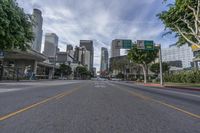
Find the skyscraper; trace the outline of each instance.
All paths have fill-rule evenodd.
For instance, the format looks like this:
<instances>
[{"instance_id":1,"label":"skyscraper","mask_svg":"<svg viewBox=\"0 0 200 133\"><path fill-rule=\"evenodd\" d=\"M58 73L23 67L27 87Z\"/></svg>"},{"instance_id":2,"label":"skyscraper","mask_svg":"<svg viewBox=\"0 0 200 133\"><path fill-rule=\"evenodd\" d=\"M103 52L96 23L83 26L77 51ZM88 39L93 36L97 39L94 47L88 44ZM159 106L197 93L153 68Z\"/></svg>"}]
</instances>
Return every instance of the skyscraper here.
<instances>
[{"instance_id":1,"label":"skyscraper","mask_svg":"<svg viewBox=\"0 0 200 133\"><path fill-rule=\"evenodd\" d=\"M97 71L95 67L93 69L93 74L95 78L97 75Z\"/></svg>"},{"instance_id":2,"label":"skyscraper","mask_svg":"<svg viewBox=\"0 0 200 133\"><path fill-rule=\"evenodd\" d=\"M68 43L66 51L73 51L73 46L69 44Z\"/></svg>"},{"instance_id":3,"label":"skyscraper","mask_svg":"<svg viewBox=\"0 0 200 133\"><path fill-rule=\"evenodd\" d=\"M108 49L103 47L101 49L101 62L100 71L103 72L108 71Z\"/></svg>"},{"instance_id":4,"label":"skyscraper","mask_svg":"<svg viewBox=\"0 0 200 133\"><path fill-rule=\"evenodd\" d=\"M79 47L76 46L74 50L74 61L75 63L79 63L79 52L80 54L79 50L80 51Z\"/></svg>"},{"instance_id":5,"label":"skyscraper","mask_svg":"<svg viewBox=\"0 0 200 133\"><path fill-rule=\"evenodd\" d=\"M90 67L89 67L91 72L93 72L93 64L94 54L93 41L91 40L80 40L80 47L83 47L83 45L86 49L87 50L90 52Z\"/></svg>"},{"instance_id":6,"label":"skyscraper","mask_svg":"<svg viewBox=\"0 0 200 133\"><path fill-rule=\"evenodd\" d=\"M119 46L118 42L119 44L119 39L116 39L112 41L111 50L111 57L116 57L120 56L120 52L121 46Z\"/></svg>"},{"instance_id":7,"label":"skyscraper","mask_svg":"<svg viewBox=\"0 0 200 133\"><path fill-rule=\"evenodd\" d=\"M80 63L88 68L88 70L91 70L90 66L91 67L90 55L90 51L88 51L84 46L79 48L80 49L79 52L79 61ZM92 69L93 71L93 68Z\"/></svg>"},{"instance_id":8,"label":"skyscraper","mask_svg":"<svg viewBox=\"0 0 200 133\"><path fill-rule=\"evenodd\" d=\"M48 57L55 57L58 49L58 36L54 33L49 33L45 34L45 40L44 53L43 51L44 55L46 55Z\"/></svg>"},{"instance_id":9,"label":"skyscraper","mask_svg":"<svg viewBox=\"0 0 200 133\"><path fill-rule=\"evenodd\" d=\"M33 18L34 22L35 22L33 27L33 31L35 38L31 46L33 50L38 51L36 52L41 52L42 35L43 33L42 27L43 23L42 12L40 10L36 9L33 10L33 16L32 14Z\"/></svg>"}]
</instances>

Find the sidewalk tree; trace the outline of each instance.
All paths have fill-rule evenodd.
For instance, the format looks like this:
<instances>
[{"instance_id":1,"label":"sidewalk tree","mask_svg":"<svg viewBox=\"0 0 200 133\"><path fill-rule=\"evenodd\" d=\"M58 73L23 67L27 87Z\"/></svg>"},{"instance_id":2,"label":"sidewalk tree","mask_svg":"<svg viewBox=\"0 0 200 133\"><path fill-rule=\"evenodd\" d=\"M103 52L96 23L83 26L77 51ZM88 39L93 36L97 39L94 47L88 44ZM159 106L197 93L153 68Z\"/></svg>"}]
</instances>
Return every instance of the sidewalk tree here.
<instances>
[{"instance_id":1,"label":"sidewalk tree","mask_svg":"<svg viewBox=\"0 0 200 133\"><path fill-rule=\"evenodd\" d=\"M160 72L160 63L155 63L150 66L150 71L154 72L157 76ZM162 66L163 73L168 72L170 68L168 64L169 63L164 62L163 61Z\"/></svg>"},{"instance_id":2,"label":"sidewalk tree","mask_svg":"<svg viewBox=\"0 0 200 133\"><path fill-rule=\"evenodd\" d=\"M66 76L68 76L72 74L72 68L70 66L63 64L61 64L59 70L60 68L61 77Z\"/></svg>"},{"instance_id":3,"label":"sidewalk tree","mask_svg":"<svg viewBox=\"0 0 200 133\"><path fill-rule=\"evenodd\" d=\"M137 64L141 66L139 67L142 67L144 76L144 83L147 83L147 69L148 69L147 65L154 61L156 58L158 53L158 49L153 50L149 50L137 49L137 47L135 44L128 52L128 57L132 62Z\"/></svg>"},{"instance_id":4,"label":"sidewalk tree","mask_svg":"<svg viewBox=\"0 0 200 133\"><path fill-rule=\"evenodd\" d=\"M126 66L130 64L130 62L127 57L128 56L124 56L124 57L119 59L119 58L114 59L112 60L110 65L111 71L116 70L120 72L125 73L126 67Z\"/></svg>"},{"instance_id":5,"label":"sidewalk tree","mask_svg":"<svg viewBox=\"0 0 200 133\"><path fill-rule=\"evenodd\" d=\"M32 22L31 15L27 14L25 14L23 9L19 7L16 1L14 0L0 0L0 45L1 43L0 48L2 50L9 50L14 48L16 49L25 50L30 47L29 44L33 41L34 37L32 30L33 23Z\"/></svg>"},{"instance_id":6,"label":"sidewalk tree","mask_svg":"<svg viewBox=\"0 0 200 133\"><path fill-rule=\"evenodd\" d=\"M120 72L120 74L119 72L117 76L116 74L116 78L123 79L125 78L125 75L124 74Z\"/></svg>"},{"instance_id":7,"label":"sidewalk tree","mask_svg":"<svg viewBox=\"0 0 200 133\"><path fill-rule=\"evenodd\" d=\"M191 45L196 45L199 49L200 47L200 0L176 0L174 4L170 6L168 11L163 11L162 13L158 14L158 16L162 21L166 27L169 31L165 34L171 34L175 32L177 34L174 36L178 37L178 40L177 45L182 45L186 43L190 44ZM168 0L164 0L166 1Z\"/></svg>"},{"instance_id":8,"label":"sidewalk tree","mask_svg":"<svg viewBox=\"0 0 200 133\"><path fill-rule=\"evenodd\" d=\"M82 66L78 66L75 71L76 75L77 76L83 79L87 76L90 76L91 73L88 71L86 67Z\"/></svg>"}]
</instances>

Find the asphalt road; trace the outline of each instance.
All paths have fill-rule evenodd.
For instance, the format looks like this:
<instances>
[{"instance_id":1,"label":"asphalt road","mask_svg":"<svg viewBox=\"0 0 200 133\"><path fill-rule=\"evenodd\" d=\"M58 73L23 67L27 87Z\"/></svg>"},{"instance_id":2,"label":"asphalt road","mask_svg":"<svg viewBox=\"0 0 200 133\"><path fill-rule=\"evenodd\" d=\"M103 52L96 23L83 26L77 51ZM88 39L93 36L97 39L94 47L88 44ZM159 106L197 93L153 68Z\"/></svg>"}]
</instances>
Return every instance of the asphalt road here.
<instances>
[{"instance_id":1,"label":"asphalt road","mask_svg":"<svg viewBox=\"0 0 200 133\"><path fill-rule=\"evenodd\" d=\"M162 88L144 87L122 82L98 81L47 81L43 82L11 83L0 83L0 133L200 133L200 92Z\"/></svg>"}]
</instances>

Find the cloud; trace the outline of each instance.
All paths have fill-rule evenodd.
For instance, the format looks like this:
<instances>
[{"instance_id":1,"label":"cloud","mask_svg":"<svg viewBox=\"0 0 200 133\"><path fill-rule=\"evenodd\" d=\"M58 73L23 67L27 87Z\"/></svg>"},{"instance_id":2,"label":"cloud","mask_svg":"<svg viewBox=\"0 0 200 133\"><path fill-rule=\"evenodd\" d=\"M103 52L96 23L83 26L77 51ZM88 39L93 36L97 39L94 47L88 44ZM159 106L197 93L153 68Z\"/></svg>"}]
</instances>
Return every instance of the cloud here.
<instances>
[{"instance_id":1,"label":"cloud","mask_svg":"<svg viewBox=\"0 0 200 133\"><path fill-rule=\"evenodd\" d=\"M172 37L168 38L162 38L164 27L155 15L163 10L164 10L166 5L162 4L162 0L108 0L55 0L17 0L20 6L24 8L27 13L32 13L33 8L39 8L43 13L43 17L44 21L43 26L44 33L51 32L56 33L59 37L59 46L62 51L65 51L66 44L69 43L74 45L79 45L79 40L84 39L90 39L94 40L95 56L94 64L99 70L100 62L100 50L101 46L106 47L110 50L111 40L118 38L122 38L135 40L140 39L149 39L154 40L158 43L163 43L165 47L172 43L176 42Z\"/></svg>"}]
</instances>

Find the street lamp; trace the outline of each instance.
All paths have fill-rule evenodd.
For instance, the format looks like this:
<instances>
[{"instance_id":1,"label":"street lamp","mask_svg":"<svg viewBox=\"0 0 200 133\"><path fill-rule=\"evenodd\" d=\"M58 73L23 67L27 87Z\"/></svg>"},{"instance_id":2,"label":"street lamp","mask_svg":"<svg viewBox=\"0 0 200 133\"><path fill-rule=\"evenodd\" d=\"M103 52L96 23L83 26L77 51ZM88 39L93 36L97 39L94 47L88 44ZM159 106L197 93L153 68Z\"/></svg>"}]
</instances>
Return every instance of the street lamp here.
<instances>
[{"instance_id":1,"label":"street lamp","mask_svg":"<svg viewBox=\"0 0 200 133\"><path fill-rule=\"evenodd\" d=\"M163 75L162 62L162 54L161 45L159 44L155 46L157 46L158 47L159 51L159 56L160 70L160 85L163 86Z\"/></svg>"},{"instance_id":2,"label":"street lamp","mask_svg":"<svg viewBox=\"0 0 200 133\"><path fill-rule=\"evenodd\" d=\"M55 73L55 68L56 70L55 66L56 68L57 55L55 55L53 59L53 66L52 75L52 79L56 78L55 77L54 75Z\"/></svg>"}]
</instances>

